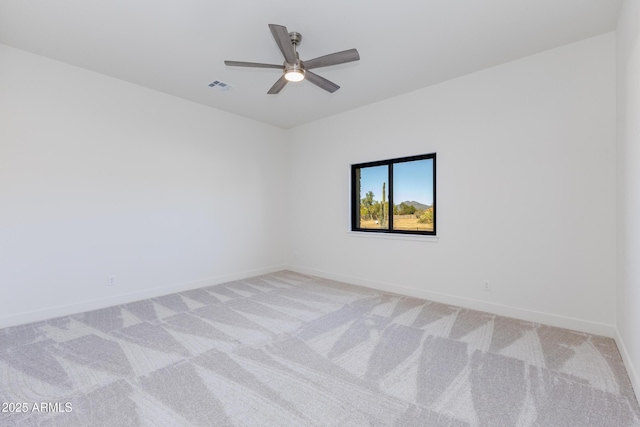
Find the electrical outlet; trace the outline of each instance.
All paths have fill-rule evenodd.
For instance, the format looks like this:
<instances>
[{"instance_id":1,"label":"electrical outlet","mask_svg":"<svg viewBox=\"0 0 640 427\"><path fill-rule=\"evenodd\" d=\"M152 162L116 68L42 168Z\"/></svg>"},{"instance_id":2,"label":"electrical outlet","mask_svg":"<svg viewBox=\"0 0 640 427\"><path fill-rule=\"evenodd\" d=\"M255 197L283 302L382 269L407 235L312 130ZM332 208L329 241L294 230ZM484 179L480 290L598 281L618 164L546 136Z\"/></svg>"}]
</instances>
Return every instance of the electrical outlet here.
<instances>
[{"instance_id":1,"label":"electrical outlet","mask_svg":"<svg viewBox=\"0 0 640 427\"><path fill-rule=\"evenodd\" d=\"M114 276L110 276L108 277L107 278L107 286L115 286L116 282L116 280Z\"/></svg>"},{"instance_id":2,"label":"electrical outlet","mask_svg":"<svg viewBox=\"0 0 640 427\"><path fill-rule=\"evenodd\" d=\"M491 291L490 281L486 280L483 282L483 290L486 291Z\"/></svg>"}]
</instances>

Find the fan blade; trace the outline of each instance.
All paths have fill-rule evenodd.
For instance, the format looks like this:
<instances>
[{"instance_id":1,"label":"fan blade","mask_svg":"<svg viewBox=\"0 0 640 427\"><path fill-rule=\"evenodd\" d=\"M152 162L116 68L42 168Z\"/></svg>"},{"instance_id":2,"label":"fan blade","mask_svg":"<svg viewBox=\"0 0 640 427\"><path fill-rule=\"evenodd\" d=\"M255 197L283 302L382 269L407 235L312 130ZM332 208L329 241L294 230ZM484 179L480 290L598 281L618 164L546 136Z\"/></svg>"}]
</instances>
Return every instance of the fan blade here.
<instances>
[{"instance_id":1,"label":"fan blade","mask_svg":"<svg viewBox=\"0 0 640 427\"><path fill-rule=\"evenodd\" d=\"M322 67L357 61L360 59L359 52L355 49L351 49L326 55L306 61L303 61L306 70Z\"/></svg>"},{"instance_id":2,"label":"fan blade","mask_svg":"<svg viewBox=\"0 0 640 427\"><path fill-rule=\"evenodd\" d=\"M269 64L259 63L248 62L234 61L224 61L225 65L230 66L250 67L257 68L264 68L283 69L282 65Z\"/></svg>"},{"instance_id":3,"label":"fan blade","mask_svg":"<svg viewBox=\"0 0 640 427\"><path fill-rule=\"evenodd\" d=\"M288 82L283 75L275 83L270 89L267 93L270 94L278 94L284 87L287 83Z\"/></svg>"},{"instance_id":4,"label":"fan blade","mask_svg":"<svg viewBox=\"0 0 640 427\"><path fill-rule=\"evenodd\" d=\"M332 93L339 89L341 87L334 83L308 70L307 70L305 74L305 78L312 83L325 90Z\"/></svg>"},{"instance_id":5,"label":"fan blade","mask_svg":"<svg viewBox=\"0 0 640 427\"><path fill-rule=\"evenodd\" d=\"M291 64L295 64L297 60L297 57L287 29L286 27L280 25L270 24L269 23L269 27L275 40L283 55L287 63Z\"/></svg>"}]
</instances>

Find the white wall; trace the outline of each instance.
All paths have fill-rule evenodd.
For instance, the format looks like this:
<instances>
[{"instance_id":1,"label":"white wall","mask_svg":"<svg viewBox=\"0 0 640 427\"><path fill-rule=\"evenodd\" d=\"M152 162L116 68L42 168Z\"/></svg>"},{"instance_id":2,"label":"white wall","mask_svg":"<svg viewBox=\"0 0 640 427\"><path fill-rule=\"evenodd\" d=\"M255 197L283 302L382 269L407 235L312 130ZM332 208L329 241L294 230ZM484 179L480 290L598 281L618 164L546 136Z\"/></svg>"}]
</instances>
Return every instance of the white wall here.
<instances>
[{"instance_id":1,"label":"white wall","mask_svg":"<svg viewBox=\"0 0 640 427\"><path fill-rule=\"evenodd\" d=\"M0 300L0 327L283 268L284 264L298 270L403 293L590 332L613 335L616 320L615 157L615 35L607 34L509 63L301 127L285 131L0 45L0 284L10 293ZM438 241L354 237L349 230L349 164L431 152L438 152ZM492 292L481 291L483 280L491 280ZM116 286L106 287L107 276L116 276Z\"/></svg>"},{"instance_id":2,"label":"white wall","mask_svg":"<svg viewBox=\"0 0 640 427\"><path fill-rule=\"evenodd\" d=\"M293 129L289 146L289 264L297 270L407 294L566 327L613 336L615 319L616 246L615 205L615 35L610 33L499 66ZM353 237L349 232L349 170L350 164L434 152L438 154L438 242ZM492 292L481 290L484 279L491 281Z\"/></svg>"},{"instance_id":3,"label":"white wall","mask_svg":"<svg viewBox=\"0 0 640 427\"><path fill-rule=\"evenodd\" d=\"M285 131L21 51L0 44L0 285L0 327L162 294L181 289L281 269L284 263L284 222L279 209L285 204L286 154ZM106 286L108 276L116 277L116 286ZM212 90L211 96L224 96Z\"/></svg>"},{"instance_id":4,"label":"white wall","mask_svg":"<svg viewBox=\"0 0 640 427\"><path fill-rule=\"evenodd\" d=\"M618 228L618 279L617 302L617 341L631 378L637 395L640 395L640 211L640 18L640 2L633 0L627 0L623 3L617 29L617 90L618 140L617 144L618 166L618 192L617 196Z\"/></svg>"}]
</instances>

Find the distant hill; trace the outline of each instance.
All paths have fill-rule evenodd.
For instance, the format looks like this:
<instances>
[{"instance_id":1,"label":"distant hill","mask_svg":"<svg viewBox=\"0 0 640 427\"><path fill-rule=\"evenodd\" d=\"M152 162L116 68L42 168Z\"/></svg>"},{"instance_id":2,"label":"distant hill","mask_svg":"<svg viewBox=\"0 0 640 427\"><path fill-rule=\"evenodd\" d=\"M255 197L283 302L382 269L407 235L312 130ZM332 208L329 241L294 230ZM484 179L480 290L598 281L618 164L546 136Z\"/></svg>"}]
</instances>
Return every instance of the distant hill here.
<instances>
[{"instance_id":1,"label":"distant hill","mask_svg":"<svg viewBox=\"0 0 640 427\"><path fill-rule=\"evenodd\" d=\"M431 208L431 206L420 203L416 201L405 201L404 204L409 205L415 207L416 210L424 211L430 208Z\"/></svg>"}]
</instances>

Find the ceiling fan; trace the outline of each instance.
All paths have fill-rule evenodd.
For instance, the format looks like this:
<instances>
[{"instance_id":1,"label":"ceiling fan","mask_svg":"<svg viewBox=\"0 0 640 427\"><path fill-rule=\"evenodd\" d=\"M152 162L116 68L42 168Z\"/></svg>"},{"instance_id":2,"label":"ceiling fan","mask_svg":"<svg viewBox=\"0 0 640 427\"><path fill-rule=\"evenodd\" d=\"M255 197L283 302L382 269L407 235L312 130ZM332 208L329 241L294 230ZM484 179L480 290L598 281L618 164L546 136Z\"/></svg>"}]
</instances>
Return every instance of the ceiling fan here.
<instances>
[{"instance_id":1,"label":"ceiling fan","mask_svg":"<svg viewBox=\"0 0 640 427\"><path fill-rule=\"evenodd\" d=\"M281 69L283 74L270 89L267 94L278 94L288 82L298 82L306 79L310 82L331 93L335 92L340 86L310 71L312 69L356 61L360 59L357 49L351 49L326 55L305 61L300 60L296 48L300 43L302 39L302 34L295 32L289 32L285 26L268 24L274 38L284 57L285 61L283 65L233 61L224 61L227 66L234 66L260 68L268 68Z\"/></svg>"}]
</instances>

